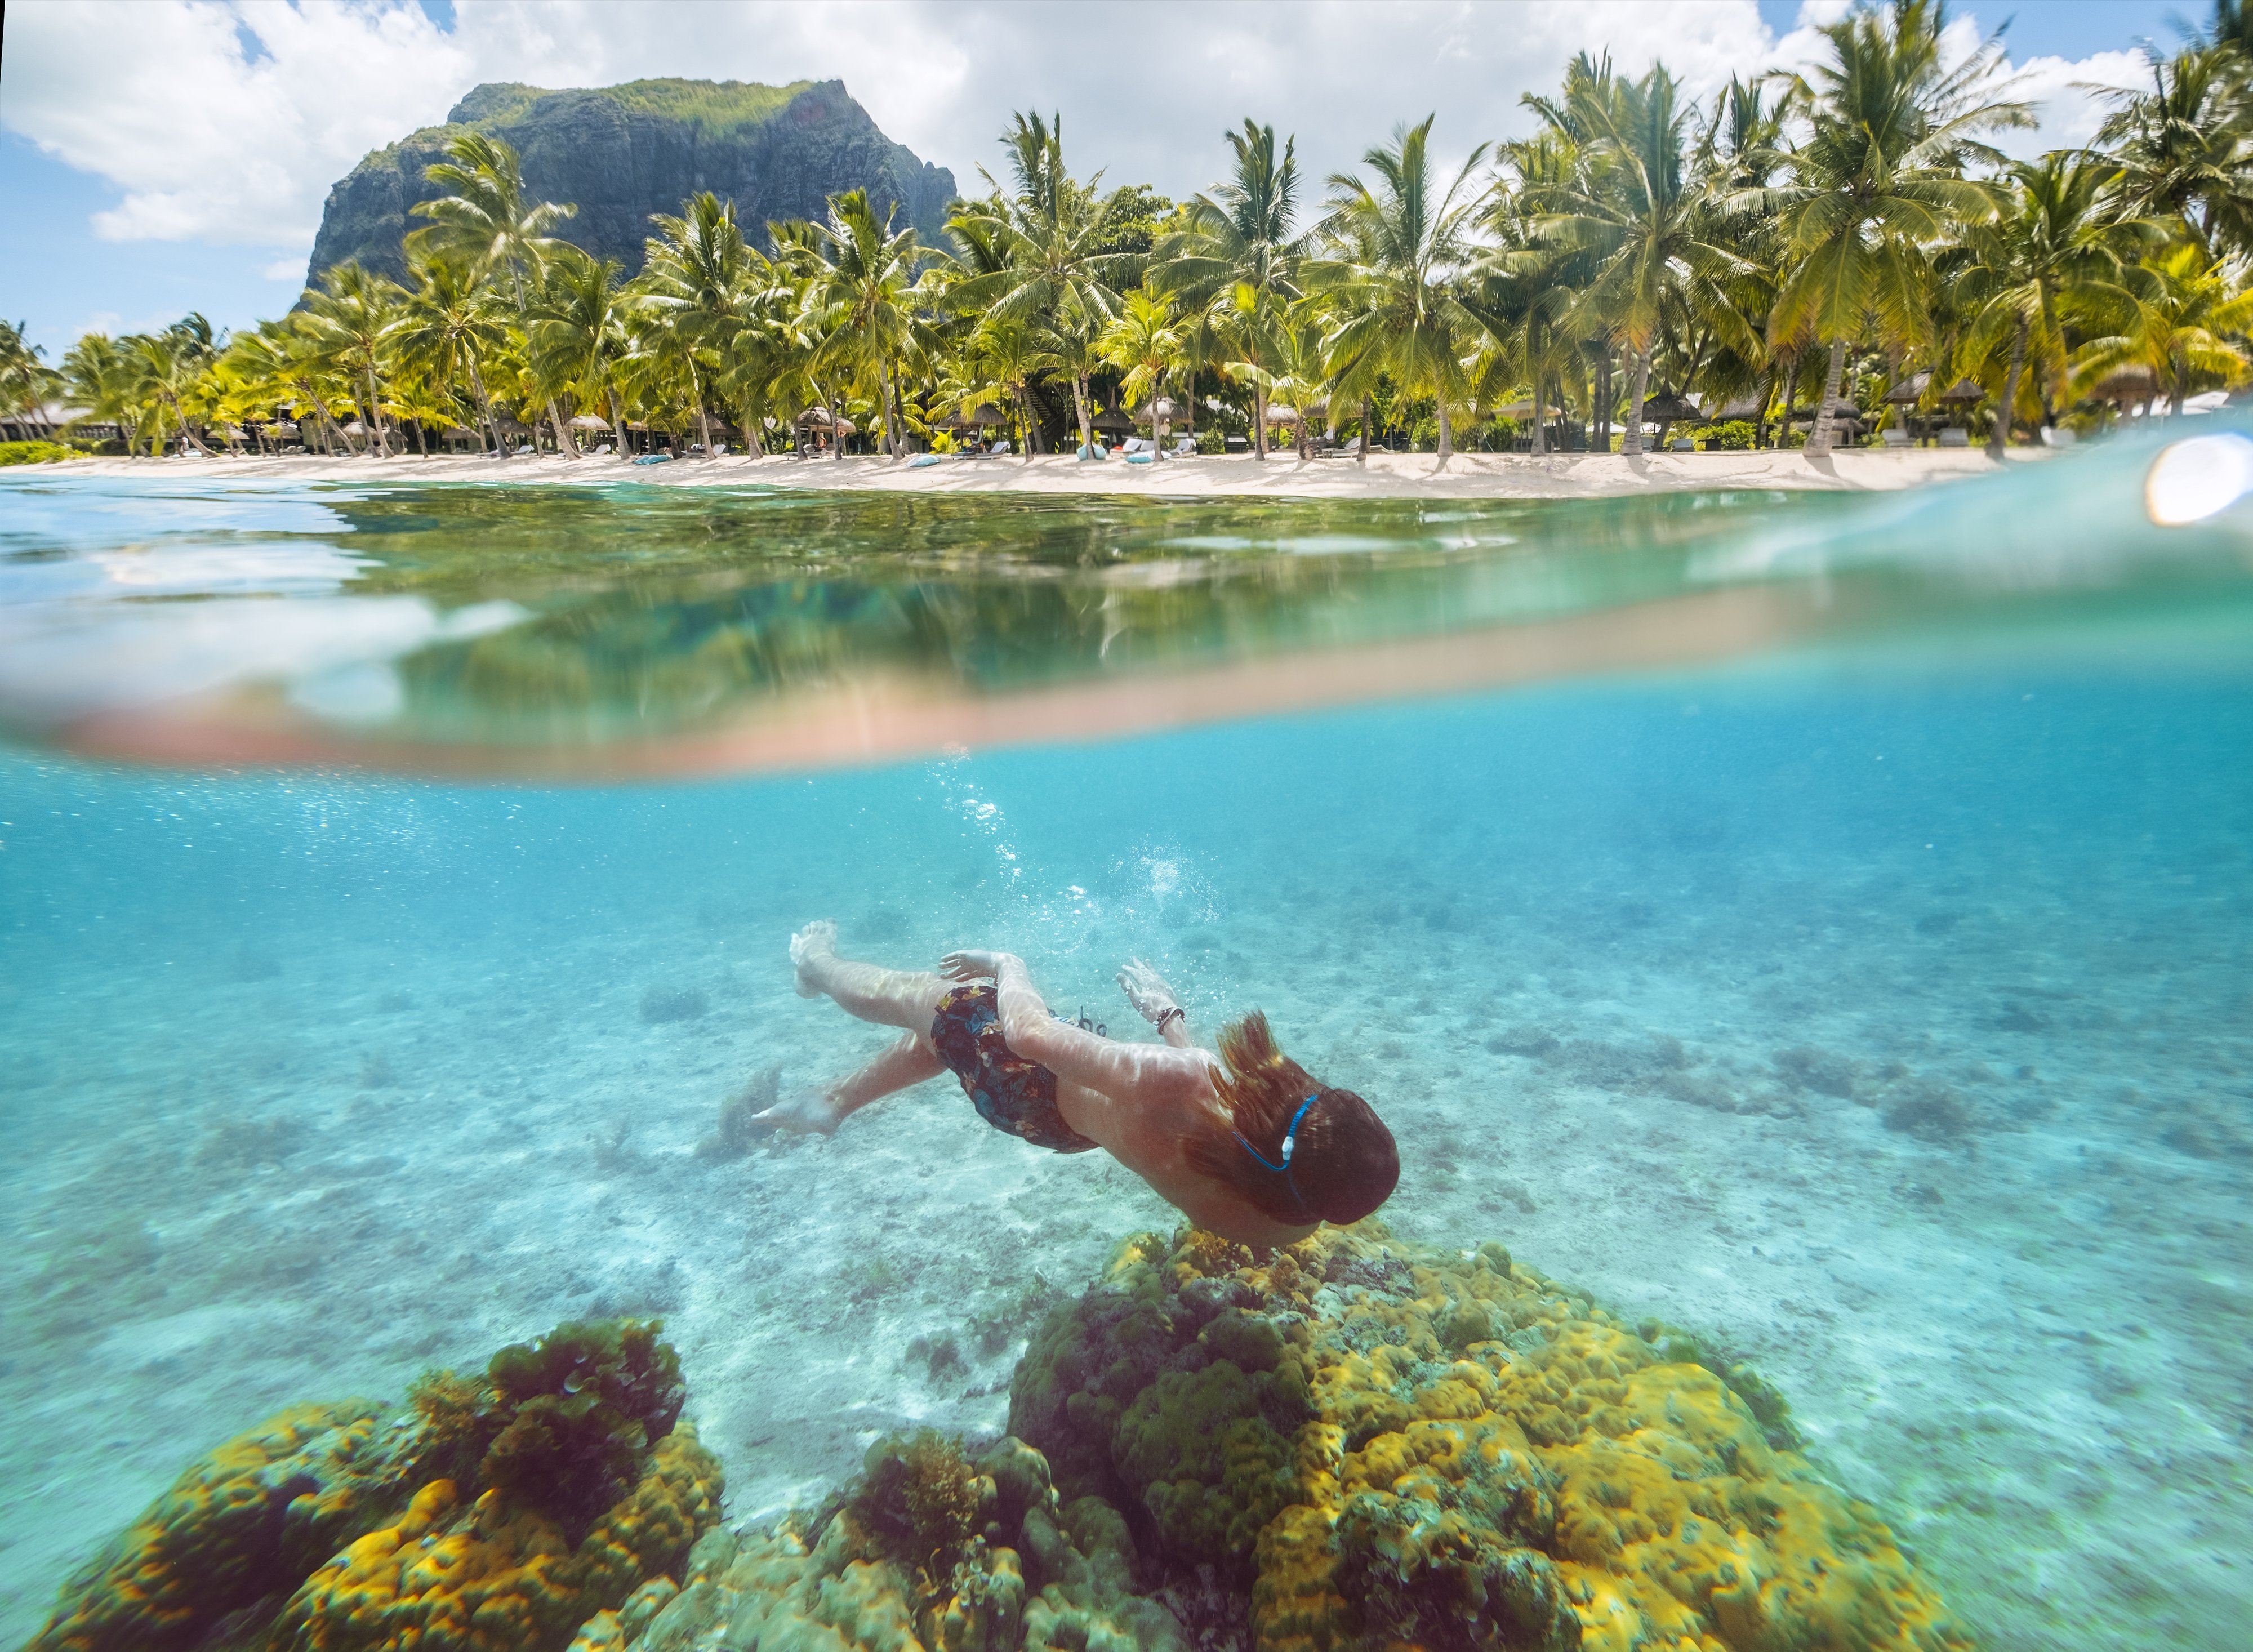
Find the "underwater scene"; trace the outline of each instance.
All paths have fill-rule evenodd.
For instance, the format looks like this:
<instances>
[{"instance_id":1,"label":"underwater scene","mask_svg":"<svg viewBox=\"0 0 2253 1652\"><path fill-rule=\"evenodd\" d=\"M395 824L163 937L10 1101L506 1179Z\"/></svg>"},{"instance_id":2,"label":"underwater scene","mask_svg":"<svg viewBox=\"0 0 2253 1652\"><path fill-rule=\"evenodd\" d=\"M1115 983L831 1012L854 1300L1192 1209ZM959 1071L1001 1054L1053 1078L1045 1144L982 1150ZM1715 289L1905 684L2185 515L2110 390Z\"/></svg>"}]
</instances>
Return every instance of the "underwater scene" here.
<instances>
[{"instance_id":1,"label":"underwater scene","mask_svg":"<svg viewBox=\"0 0 2253 1652\"><path fill-rule=\"evenodd\" d=\"M1558 504L863 498L722 490L227 485L194 475L0 484L0 1643L49 1649L1329 1648L2236 1648L2252 1621L2253 529L2238 506L2180 526L2154 522L2153 446L2119 443L1973 482L1889 496L1691 495ZM962 947L1020 954L1050 1009L1116 1041L1159 1042L1114 980L1131 958L1163 975L1199 1044L1254 1009L1308 1072L1365 1098L1398 1140L1399 1183L1378 1215L1270 1251L1203 1233L1109 1154L1052 1153L988 1126L951 1075L921 1079L822 1134L771 1131L753 1115L833 1084L897 1038L798 989L791 937L827 918L841 957L919 971Z\"/></svg>"}]
</instances>

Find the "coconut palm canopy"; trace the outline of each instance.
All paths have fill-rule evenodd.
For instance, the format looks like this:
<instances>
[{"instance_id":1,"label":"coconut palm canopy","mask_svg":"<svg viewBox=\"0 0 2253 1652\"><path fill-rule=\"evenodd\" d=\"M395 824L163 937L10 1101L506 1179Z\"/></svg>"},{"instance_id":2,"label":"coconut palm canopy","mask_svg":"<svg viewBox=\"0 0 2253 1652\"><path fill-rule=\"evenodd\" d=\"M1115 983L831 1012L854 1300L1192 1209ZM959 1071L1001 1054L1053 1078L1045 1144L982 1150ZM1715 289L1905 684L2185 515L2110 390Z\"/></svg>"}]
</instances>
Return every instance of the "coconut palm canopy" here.
<instances>
[{"instance_id":1,"label":"coconut palm canopy","mask_svg":"<svg viewBox=\"0 0 2253 1652\"><path fill-rule=\"evenodd\" d=\"M82 336L55 365L0 326L0 401L18 419L51 403L147 452L233 428L380 457L466 430L497 454L528 436L575 457L575 433L651 433L717 452L725 436L822 427L898 457L936 432L999 428L1028 456L1125 427L1114 408L1161 405L1208 442L1324 421L1336 432L1450 448L1531 417L1537 450L1558 429L1638 448L1643 423L1743 417L1763 443L1814 408L1813 449L1868 408L1990 407L1994 444L2046 422L2151 401L2172 414L2253 378L2253 66L2234 3L2116 103L2092 148L2008 164L1991 143L2030 117L2003 81L1997 41L1968 53L1944 45L1938 0L1867 0L1819 30L1820 53L1797 78L1735 82L1698 108L1663 64L1630 79L1584 55L1553 96L1529 97L1536 135L1439 168L1440 115L1406 124L1319 187L1299 174L1294 138L1250 118L1227 136L1221 181L1182 204L1071 174L1059 120L1019 113L1001 139L1005 165L950 210L944 243L929 246L865 192L837 195L816 221L739 224L732 203L703 193L658 220L638 278L554 238L574 206L531 199L515 151L490 135L462 134L429 175L446 193L415 207L404 284L345 263L325 271L289 316L220 338L195 315L159 333Z\"/></svg>"}]
</instances>

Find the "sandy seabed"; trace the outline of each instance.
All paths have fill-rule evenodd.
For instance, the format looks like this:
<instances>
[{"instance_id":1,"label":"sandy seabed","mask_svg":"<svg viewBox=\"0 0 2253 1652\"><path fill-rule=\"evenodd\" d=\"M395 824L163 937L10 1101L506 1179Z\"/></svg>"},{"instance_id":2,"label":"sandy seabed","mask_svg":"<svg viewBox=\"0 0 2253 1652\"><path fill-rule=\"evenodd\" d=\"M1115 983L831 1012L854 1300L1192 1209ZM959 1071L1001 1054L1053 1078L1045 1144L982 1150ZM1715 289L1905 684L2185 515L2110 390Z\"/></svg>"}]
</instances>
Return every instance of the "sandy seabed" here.
<instances>
[{"instance_id":1,"label":"sandy seabed","mask_svg":"<svg viewBox=\"0 0 2253 1652\"><path fill-rule=\"evenodd\" d=\"M882 457L685 459L646 465L611 457L412 457L337 459L312 457L85 460L62 467L66 474L146 476L175 474L352 483L449 481L530 484L618 483L685 487L724 485L934 493L1137 494L1327 498L1583 498L1705 490L1893 491L1941 480L1992 473L1996 464L1978 450L1910 450L1897 451L1852 450L1814 459L1796 450L1653 455L1452 456L1376 454L1364 465L1346 456L1303 462L1294 457L1205 457L1141 466L1120 460L1083 463L1067 457L945 458L924 468ZM2015 450L2008 464L2047 457L2042 450Z\"/></svg>"}]
</instances>

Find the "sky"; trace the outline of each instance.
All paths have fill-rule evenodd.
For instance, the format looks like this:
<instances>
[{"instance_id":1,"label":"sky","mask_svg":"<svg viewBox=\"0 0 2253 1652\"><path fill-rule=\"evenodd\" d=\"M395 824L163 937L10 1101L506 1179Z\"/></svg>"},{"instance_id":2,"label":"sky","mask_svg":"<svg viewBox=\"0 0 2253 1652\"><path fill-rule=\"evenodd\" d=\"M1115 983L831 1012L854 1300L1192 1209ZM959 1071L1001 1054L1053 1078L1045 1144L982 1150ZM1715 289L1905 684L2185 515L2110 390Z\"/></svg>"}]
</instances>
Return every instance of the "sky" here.
<instances>
[{"instance_id":1,"label":"sky","mask_svg":"<svg viewBox=\"0 0 2253 1652\"><path fill-rule=\"evenodd\" d=\"M158 327L194 309L227 328L284 311L296 297L327 190L367 151L443 115L469 87L490 80L572 87L665 75L768 82L841 78L886 133L973 188L1013 108L1060 112L1071 169L1182 197L1214 183L1228 157L1221 135L1249 115L1296 136L1303 171L1315 180L1348 168L1397 125L1437 112L1433 149L1459 161L1476 144L1528 132L1521 94L1553 89L1575 51L1609 52L1621 69L1639 73L1657 56L1701 97L1737 73L1807 62L1819 45L1811 26L1841 14L1847 0L1144 0L1133 4L974 0L10 0L0 28L0 309L55 359L80 332ZM2102 110L2083 83L2131 84L2144 78L2143 40L2170 50L2206 0L1957 0L1952 40L1963 51L1998 27L2041 126L2001 141L2025 154L2086 140Z\"/></svg>"}]
</instances>

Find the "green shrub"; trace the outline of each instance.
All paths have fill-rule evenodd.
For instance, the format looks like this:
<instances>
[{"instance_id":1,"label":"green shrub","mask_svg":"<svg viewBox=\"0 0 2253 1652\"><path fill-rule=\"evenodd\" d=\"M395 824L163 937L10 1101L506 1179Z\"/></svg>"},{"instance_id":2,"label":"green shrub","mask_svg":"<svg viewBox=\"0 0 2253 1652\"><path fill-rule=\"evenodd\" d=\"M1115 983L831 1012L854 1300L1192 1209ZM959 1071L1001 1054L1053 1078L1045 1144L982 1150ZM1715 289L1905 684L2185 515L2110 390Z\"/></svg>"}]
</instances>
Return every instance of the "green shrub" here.
<instances>
[{"instance_id":1,"label":"green shrub","mask_svg":"<svg viewBox=\"0 0 2253 1652\"><path fill-rule=\"evenodd\" d=\"M1729 450L1749 450L1754 446L1755 426L1750 422L1738 420L1707 427L1703 434L1705 437L1717 443L1719 448Z\"/></svg>"},{"instance_id":2,"label":"green shrub","mask_svg":"<svg viewBox=\"0 0 2253 1652\"><path fill-rule=\"evenodd\" d=\"M80 456L72 449L57 442L35 441L0 442L0 466L7 466L65 461Z\"/></svg>"}]
</instances>

